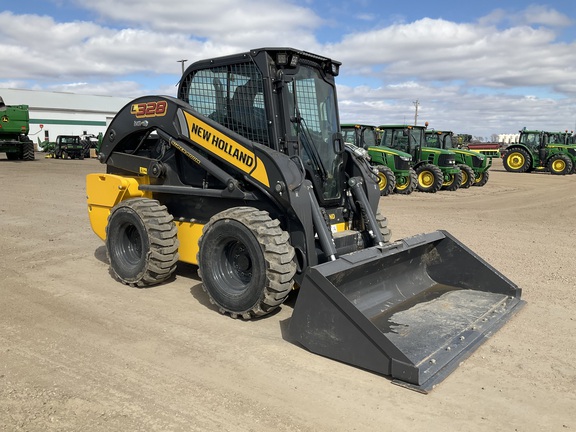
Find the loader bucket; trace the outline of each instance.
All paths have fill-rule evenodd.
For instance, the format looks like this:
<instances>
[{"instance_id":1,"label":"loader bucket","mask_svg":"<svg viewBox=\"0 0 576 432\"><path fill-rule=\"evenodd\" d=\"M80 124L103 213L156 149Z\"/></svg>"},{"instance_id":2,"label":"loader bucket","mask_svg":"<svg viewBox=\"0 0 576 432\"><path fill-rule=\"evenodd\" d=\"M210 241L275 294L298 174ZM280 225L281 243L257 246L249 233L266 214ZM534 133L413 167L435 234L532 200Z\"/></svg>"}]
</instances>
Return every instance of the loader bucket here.
<instances>
[{"instance_id":1,"label":"loader bucket","mask_svg":"<svg viewBox=\"0 0 576 432\"><path fill-rule=\"evenodd\" d=\"M370 248L342 256L336 260L309 268L301 285L289 327L289 336L312 352L365 369L393 377L395 383L426 393L450 373L488 337L505 323L525 303L520 299L521 289L445 231L436 231L377 247Z\"/></svg>"}]
</instances>

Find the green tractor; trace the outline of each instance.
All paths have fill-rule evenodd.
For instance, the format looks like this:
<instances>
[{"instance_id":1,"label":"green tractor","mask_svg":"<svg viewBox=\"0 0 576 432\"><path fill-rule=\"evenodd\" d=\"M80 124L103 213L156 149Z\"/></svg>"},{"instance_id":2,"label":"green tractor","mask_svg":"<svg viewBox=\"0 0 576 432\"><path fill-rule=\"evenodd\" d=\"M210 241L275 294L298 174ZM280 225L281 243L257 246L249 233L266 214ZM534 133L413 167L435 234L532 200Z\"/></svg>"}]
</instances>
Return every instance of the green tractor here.
<instances>
[{"instance_id":1,"label":"green tractor","mask_svg":"<svg viewBox=\"0 0 576 432\"><path fill-rule=\"evenodd\" d=\"M344 124L340 126L345 142L366 149L368 152L370 162L376 170L380 180L379 184L381 196L385 196L393 192L406 195L411 193L416 189L417 183L417 177L415 172L411 167L411 162L412 158L408 153L393 149L379 146L378 128L372 125L352 124Z\"/></svg>"},{"instance_id":2,"label":"green tractor","mask_svg":"<svg viewBox=\"0 0 576 432\"><path fill-rule=\"evenodd\" d=\"M505 169L510 172L516 172L521 173L535 171L547 171L555 175L564 175L573 173L576 167L576 145L566 144L560 134L556 133L536 130L527 130L524 128L520 133L519 142L508 147L503 157L503 164Z\"/></svg>"},{"instance_id":3,"label":"green tractor","mask_svg":"<svg viewBox=\"0 0 576 432\"><path fill-rule=\"evenodd\" d=\"M18 105L10 106L6 105L0 96L0 152L4 152L9 160L17 160L30 161L35 159L34 148L34 142L28 137L29 129L29 109L28 105Z\"/></svg>"},{"instance_id":4,"label":"green tractor","mask_svg":"<svg viewBox=\"0 0 576 432\"><path fill-rule=\"evenodd\" d=\"M462 171L456 164L456 158L453 151L426 146L425 136L426 126L398 125L383 125L378 128L382 130L381 146L405 152L412 156L412 166L417 176L417 189L422 192L434 193L441 189L452 191L458 190L462 182Z\"/></svg>"},{"instance_id":5,"label":"green tractor","mask_svg":"<svg viewBox=\"0 0 576 432\"><path fill-rule=\"evenodd\" d=\"M478 152L470 150L458 148L455 144L452 131L446 131L426 130L426 141L430 147L446 149L455 153L456 158L456 162L462 171L462 179L461 188L467 188L471 186L484 186L487 182L489 178L489 169L492 164L492 159Z\"/></svg>"}]
</instances>

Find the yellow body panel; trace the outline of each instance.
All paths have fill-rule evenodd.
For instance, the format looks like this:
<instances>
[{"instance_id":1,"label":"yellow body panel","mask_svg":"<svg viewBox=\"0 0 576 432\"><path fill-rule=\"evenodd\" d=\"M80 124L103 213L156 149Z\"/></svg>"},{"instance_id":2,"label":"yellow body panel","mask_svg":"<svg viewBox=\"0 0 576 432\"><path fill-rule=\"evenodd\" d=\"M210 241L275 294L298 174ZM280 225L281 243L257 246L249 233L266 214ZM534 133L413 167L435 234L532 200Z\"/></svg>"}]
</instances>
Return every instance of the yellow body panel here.
<instances>
[{"instance_id":1,"label":"yellow body panel","mask_svg":"<svg viewBox=\"0 0 576 432\"><path fill-rule=\"evenodd\" d=\"M179 242L179 260L185 262L197 265L198 241L198 240L201 235L204 224L202 224L191 222L181 222L177 221L176 224L178 231L177 235Z\"/></svg>"},{"instance_id":2,"label":"yellow body panel","mask_svg":"<svg viewBox=\"0 0 576 432\"><path fill-rule=\"evenodd\" d=\"M103 240L106 240L106 228L111 210L117 204L128 199L140 197L153 198L150 192L139 190L140 184L149 184L149 177L126 177L110 174L88 174L86 180L88 210L91 226L96 235ZM201 235L204 224L189 222L175 221L178 231L177 236L180 243L179 250L180 261L192 264L197 264L198 240Z\"/></svg>"},{"instance_id":3,"label":"yellow body panel","mask_svg":"<svg viewBox=\"0 0 576 432\"><path fill-rule=\"evenodd\" d=\"M149 184L149 177L126 177L110 174L88 174L86 178L86 187L88 210L91 226L96 235L105 241L106 237L106 228L111 209L120 202L131 198L142 197L152 198L151 193L139 190L139 184Z\"/></svg>"}]
</instances>

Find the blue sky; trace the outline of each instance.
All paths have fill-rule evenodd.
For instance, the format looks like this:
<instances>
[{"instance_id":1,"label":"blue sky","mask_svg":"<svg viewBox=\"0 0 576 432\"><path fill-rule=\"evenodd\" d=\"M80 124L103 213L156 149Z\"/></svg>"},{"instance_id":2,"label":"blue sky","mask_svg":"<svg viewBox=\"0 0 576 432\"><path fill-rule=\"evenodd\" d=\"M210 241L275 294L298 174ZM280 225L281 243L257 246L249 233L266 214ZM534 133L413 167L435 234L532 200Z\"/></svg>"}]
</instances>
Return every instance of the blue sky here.
<instances>
[{"instance_id":1,"label":"blue sky","mask_svg":"<svg viewBox=\"0 0 576 432\"><path fill-rule=\"evenodd\" d=\"M153 93L174 94L181 69L178 59L198 60L264 46L289 46L325 55L344 63L337 81L341 121L378 124L414 122L414 101L419 101L419 122L429 121L431 127L488 138L498 133L514 133L523 127L554 130L574 129L576 125L576 2L563 0L537 2L485 0L481 2L439 1L313 0L294 2L283 0L187 0L163 2L144 0L33 0L22 2L2 2L0 13L0 48L4 58L0 65L0 88L19 88L132 97Z\"/></svg>"}]
</instances>

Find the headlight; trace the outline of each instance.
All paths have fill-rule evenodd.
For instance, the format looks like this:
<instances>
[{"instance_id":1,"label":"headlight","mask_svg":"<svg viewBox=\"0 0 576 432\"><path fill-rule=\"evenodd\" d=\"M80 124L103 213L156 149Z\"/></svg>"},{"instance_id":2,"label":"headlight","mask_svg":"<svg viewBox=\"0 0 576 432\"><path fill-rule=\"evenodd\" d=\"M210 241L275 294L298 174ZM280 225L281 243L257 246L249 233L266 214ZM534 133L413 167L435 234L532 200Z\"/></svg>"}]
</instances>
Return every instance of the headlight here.
<instances>
[{"instance_id":1,"label":"headlight","mask_svg":"<svg viewBox=\"0 0 576 432\"><path fill-rule=\"evenodd\" d=\"M411 157L401 156L400 157L400 158L402 161L409 162L411 161Z\"/></svg>"}]
</instances>

